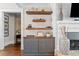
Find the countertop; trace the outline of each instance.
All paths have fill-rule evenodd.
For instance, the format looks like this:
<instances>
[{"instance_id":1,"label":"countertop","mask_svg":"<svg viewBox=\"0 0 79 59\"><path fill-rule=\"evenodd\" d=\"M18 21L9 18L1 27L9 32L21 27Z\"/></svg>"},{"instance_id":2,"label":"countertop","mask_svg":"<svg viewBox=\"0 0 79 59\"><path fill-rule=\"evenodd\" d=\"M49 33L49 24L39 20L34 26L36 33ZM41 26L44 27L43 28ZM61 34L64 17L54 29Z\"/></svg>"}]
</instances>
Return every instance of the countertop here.
<instances>
[{"instance_id":1,"label":"countertop","mask_svg":"<svg viewBox=\"0 0 79 59\"><path fill-rule=\"evenodd\" d=\"M45 37L47 36L42 37L38 37L32 36L27 36L23 38L26 39L30 39L34 38L43 39L47 38L45 39L53 38L55 37L50 36L52 37Z\"/></svg>"}]
</instances>

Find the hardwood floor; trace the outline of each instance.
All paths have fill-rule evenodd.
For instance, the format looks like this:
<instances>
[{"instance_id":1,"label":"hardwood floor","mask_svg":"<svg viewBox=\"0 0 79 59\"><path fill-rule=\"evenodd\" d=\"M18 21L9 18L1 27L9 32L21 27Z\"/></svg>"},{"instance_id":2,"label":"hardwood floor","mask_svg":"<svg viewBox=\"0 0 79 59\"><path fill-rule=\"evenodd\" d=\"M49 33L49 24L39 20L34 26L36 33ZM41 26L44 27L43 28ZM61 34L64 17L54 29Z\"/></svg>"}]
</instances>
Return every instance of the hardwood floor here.
<instances>
[{"instance_id":1,"label":"hardwood floor","mask_svg":"<svg viewBox=\"0 0 79 59\"><path fill-rule=\"evenodd\" d=\"M10 45L6 47L5 48L4 50L0 50L0 56L21 56L22 55L22 51L20 49L20 44L16 44L14 45Z\"/></svg>"},{"instance_id":2,"label":"hardwood floor","mask_svg":"<svg viewBox=\"0 0 79 59\"><path fill-rule=\"evenodd\" d=\"M14 45L12 44L6 47L5 48L4 50L0 50L0 56L54 56L54 53L50 53L46 54L45 53L41 53L38 55L39 54L35 55L34 54L34 53L29 54L31 53L22 53L24 52L20 50L20 44L16 44Z\"/></svg>"}]
</instances>

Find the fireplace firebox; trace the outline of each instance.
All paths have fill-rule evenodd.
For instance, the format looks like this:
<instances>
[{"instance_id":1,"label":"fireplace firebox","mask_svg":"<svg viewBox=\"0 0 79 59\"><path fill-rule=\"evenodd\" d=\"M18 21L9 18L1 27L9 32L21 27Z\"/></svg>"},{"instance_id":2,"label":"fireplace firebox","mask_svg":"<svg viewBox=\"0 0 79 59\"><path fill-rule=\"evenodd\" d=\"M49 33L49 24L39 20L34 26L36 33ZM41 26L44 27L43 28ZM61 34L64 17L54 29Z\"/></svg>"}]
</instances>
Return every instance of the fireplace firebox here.
<instances>
[{"instance_id":1,"label":"fireplace firebox","mask_svg":"<svg viewBox=\"0 0 79 59\"><path fill-rule=\"evenodd\" d=\"M79 40L70 40L70 50L79 50Z\"/></svg>"}]
</instances>

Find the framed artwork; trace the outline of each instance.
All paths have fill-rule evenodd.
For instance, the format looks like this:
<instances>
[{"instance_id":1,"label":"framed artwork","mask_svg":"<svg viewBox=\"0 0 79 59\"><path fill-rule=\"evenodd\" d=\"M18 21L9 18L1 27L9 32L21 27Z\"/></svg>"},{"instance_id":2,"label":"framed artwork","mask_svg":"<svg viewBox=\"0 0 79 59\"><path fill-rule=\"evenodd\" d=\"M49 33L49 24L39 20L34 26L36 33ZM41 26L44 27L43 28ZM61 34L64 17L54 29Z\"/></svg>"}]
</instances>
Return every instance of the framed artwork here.
<instances>
[{"instance_id":1,"label":"framed artwork","mask_svg":"<svg viewBox=\"0 0 79 59\"><path fill-rule=\"evenodd\" d=\"M4 15L4 37L8 37L9 35L9 16L8 15Z\"/></svg>"}]
</instances>

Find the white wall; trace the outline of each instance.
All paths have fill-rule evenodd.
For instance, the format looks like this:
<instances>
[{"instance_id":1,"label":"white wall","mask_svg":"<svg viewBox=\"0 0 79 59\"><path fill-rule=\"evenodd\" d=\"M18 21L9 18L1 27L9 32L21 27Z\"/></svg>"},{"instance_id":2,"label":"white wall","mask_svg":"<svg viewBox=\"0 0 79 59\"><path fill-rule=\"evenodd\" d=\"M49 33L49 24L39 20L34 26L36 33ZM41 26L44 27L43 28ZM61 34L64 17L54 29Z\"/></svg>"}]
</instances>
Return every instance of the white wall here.
<instances>
[{"instance_id":1,"label":"white wall","mask_svg":"<svg viewBox=\"0 0 79 59\"><path fill-rule=\"evenodd\" d=\"M16 9L20 8L15 4L17 3L0 3L0 9L15 9L18 8Z\"/></svg>"},{"instance_id":2,"label":"white wall","mask_svg":"<svg viewBox=\"0 0 79 59\"><path fill-rule=\"evenodd\" d=\"M63 6L62 10L63 8L63 21L66 17L66 19L69 18L70 18L71 6L71 3L63 3L62 6L63 4L62 8ZM70 20L71 20L72 19L70 19Z\"/></svg>"},{"instance_id":3,"label":"white wall","mask_svg":"<svg viewBox=\"0 0 79 59\"><path fill-rule=\"evenodd\" d=\"M3 20L4 22L3 15L4 15L2 11L0 11L0 49L3 49L4 47L4 23Z\"/></svg>"},{"instance_id":4,"label":"white wall","mask_svg":"<svg viewBox=\"0 0 79 59\"><path fill-rule=\"evenodd\" d=\"M15 15L16 21L15 19L16 25L15 24L16 27L16 31L21 31L21 14L20 13Z\"/></svg>"},{"instance_id":5,"label":"white wall","mask_svg":"<svg viewBox=\"0 0 79 59\"><path fill-rule=\"evenodd\" d=\"M19 5L18 7L18 4L14 3L0 3L0 10L6 12L16 13L21 12L21 8L22 9Z\"/></svg>"},{"instance_id":6,"label":"white wall","mask_svg":"<svg viewBox=\"0 0 79 59\"><path fill-rule=\"evenodd\" d=\"M56 11L58 16L57 16L59 20L61 18L59 18L61 15L61 10L62 8L62 12L63 16L62 14L63 18L63 20L66 18L70 18L71 5L71 3L58 3L56 4L56 8L57 10Z\"/></svg>"}]
</instances>

